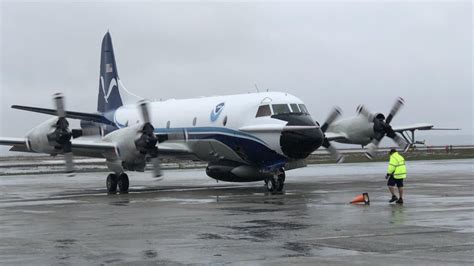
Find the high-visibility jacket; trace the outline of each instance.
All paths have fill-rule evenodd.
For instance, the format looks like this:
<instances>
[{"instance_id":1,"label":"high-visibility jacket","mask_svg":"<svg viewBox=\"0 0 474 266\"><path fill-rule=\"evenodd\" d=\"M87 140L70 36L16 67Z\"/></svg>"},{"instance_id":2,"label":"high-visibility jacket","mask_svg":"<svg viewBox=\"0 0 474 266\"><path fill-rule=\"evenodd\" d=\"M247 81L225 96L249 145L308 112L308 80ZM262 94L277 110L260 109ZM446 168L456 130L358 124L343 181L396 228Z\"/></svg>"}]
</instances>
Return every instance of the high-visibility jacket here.
<instances>
[{"instance_id":1,"label":"high-visibility jacket","mask_svg":"<svg viewBox=\"0 0 474 266\"><path fill-rule=\"evenodd\" d=\"M389 174L393 174L393 175L395 179L402 179L406 178L407 171L406 170L405 160L397 151L390 156L390 160L387 172Z\"/></svg>"}]
</instances>

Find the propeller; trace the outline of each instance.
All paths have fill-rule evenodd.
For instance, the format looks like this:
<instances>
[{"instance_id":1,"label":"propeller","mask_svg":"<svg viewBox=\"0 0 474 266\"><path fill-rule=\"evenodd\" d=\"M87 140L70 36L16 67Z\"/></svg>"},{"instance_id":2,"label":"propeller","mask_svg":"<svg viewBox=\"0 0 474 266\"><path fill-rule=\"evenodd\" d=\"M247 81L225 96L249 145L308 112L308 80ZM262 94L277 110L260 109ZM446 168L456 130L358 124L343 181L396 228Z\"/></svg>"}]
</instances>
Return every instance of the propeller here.
<instances>
[{"instance_id":1,"label":"propeller","mask_svg":"<svg viewBox=\"0 0 474 266\"><path fill-rule=\"evenodd\" d=\"M335 147L331 145L330 141L325 136L323 142L322 146L326 148L333 158L335 158L337 163L342 163L344 160L344 156L338 152L338 151ZM334 107L328 117L324 123L321 127L321 130L325 133L329 127L341 114L342 113L339 107Z\"/></svg>"},{"instance_id":2,"label":"propeller","mask_svg":"<svg viewBox=\"0 0 474 266\"><path fill-rule=\"evenodd\" d=\"M160 162L158 155L158 150L157 146L158 140L154 133L154 128L150 121L150 116L149 109L147 101L141 101L139 104L140 110L144 123L142 129L138 132L142 134L135 142L135 144L140 153L144 154L144 155L149 157L153 167L153 171L154 177L158 177L162 176Z\"/></svg>"},{"instance_id":3,"label":"propeller","mask_svg":"<svg viewBox=\"0 0 474 266\"><path fill-rule=\"evenodd\" d=\"M397 98L388 115L387 118L382 114L373 115L367 108L362 105L358 107L358 112L366 117L369 121L374 123L374 137L371 142L367 146L366 156L370 159L372 159L376 152L379 144L381 140L384 136L388 136L390 138L401 148L405 150L409 147L405 140L395 133L391 127L390 123L403 105L404 105L404 101L402 97Z\"/></svg>"},{"instance_id":4,"label":"propeller","mask_svg":"<svg viewBox=\"0 0 474 266\"><path fill-rule=\"evenodd\" d=\"M56 112L58 119L55 126L55 130L47 135L48 141L53 144L56 148L61 150L64 156L66 169L65 169L67 174L74 175L75 170L72 151L72 147L71 140L72 134L69 128L69 124L65 117L66 113L65 110L64 97L61 93L57 93L53 95L53 100L56 108Z\"/></svg>"}]
</instances>

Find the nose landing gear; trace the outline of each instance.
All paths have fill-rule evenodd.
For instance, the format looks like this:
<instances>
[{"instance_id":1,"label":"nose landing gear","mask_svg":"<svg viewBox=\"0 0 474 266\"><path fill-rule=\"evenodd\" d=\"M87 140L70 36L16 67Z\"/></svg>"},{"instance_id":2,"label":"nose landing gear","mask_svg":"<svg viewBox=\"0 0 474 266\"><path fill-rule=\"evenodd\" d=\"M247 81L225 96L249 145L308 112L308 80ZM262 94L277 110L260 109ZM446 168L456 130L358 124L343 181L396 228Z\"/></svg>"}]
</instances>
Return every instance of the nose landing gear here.
<instances>
[{"instance_id":1,"label":"nose landing gear","mask_svg":"<svg viewBox=\"0 0 474 266\"><path fill-rule=\"evenodd\" d=\"M265 186L269 192L280 192L282 191L284 187L285 177L285 173L283 169L282 169L276 173L271 177L265 180Z\"/></svg>"}]
</instances>

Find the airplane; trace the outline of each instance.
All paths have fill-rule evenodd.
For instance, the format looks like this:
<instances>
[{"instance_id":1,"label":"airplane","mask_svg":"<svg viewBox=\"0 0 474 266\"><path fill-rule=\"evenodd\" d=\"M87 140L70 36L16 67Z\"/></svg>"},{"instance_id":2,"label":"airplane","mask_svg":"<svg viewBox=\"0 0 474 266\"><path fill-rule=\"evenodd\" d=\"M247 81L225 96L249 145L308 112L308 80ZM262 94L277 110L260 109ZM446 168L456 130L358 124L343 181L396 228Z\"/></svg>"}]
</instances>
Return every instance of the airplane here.
<instances>
[{"instance_id":1,"label":"airplane","mask_svg":"<svg viewBox=\"0 0 474 266\"><path fill-rule=\"evenodd\" d=\"M395 134L409 130L428 129L433 125L423 124L399 128L391 128L390 122L404 102L399 99L386 119L378 114L373 115L364 107L359 108L359 116L337 121L342 112L337 108L333 109L322 126L312 118L302 100L286 92L262 92L188 99L155 101L139 100L125 88L119 78L110 33L106 32L102 41L97 112L90 113L69 111L65 109L64 96L60 93L53 95L55 109L16 105L11 108L55 116L30 130L24 138L0 138L0 145L12 145L11 151L45 153L54 156L60 154L64 155L66 173L74 174L74 156L105 158L107 167L111 172L106 179L107 193L127 193L129 189L129 178L126 171L144 171L147 163L152 163L154 177L161 177L160 156L171 156L182 158L192 156L207 162L206 174L213 179L231 182L247 182L264 181L268 192L283 191L287 171L305 166L304 159L320 147L325 147L337 162L343 162L343 157L331 143L332 141L365 145L373 144L368 152L369 158L373 155L381 138L386 135L392 138L403 148L407 146L407 142ZM70 129L68 119L80 119L80 129Z\"/></svg>"}]
</instances>

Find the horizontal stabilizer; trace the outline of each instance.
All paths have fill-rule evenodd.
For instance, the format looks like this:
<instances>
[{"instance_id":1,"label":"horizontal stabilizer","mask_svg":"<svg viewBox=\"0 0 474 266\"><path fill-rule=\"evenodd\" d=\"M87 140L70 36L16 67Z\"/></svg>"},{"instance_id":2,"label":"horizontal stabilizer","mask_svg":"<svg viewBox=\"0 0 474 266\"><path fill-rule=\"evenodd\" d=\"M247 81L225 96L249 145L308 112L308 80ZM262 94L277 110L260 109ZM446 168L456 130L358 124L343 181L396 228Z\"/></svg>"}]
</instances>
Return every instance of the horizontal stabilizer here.
<instances>
[{"instance_id":1,"label":"horizontal stabilizer","mask_svg":"<svg viewBox=\"0 0 474 266\"><path fill-rule=\"evenodd\" d=\"M66 115L64 115L68 118L84 120L89 121L96 122L109 125L113 125L113 122L109 120L102 115L100 114L88 113L78 112L66 111ZM51 115L56 115L56 110L52 109L33 107L28 106L12 105L11 108L16 109L46 114Z\"/></svg>"}]
</instances>

